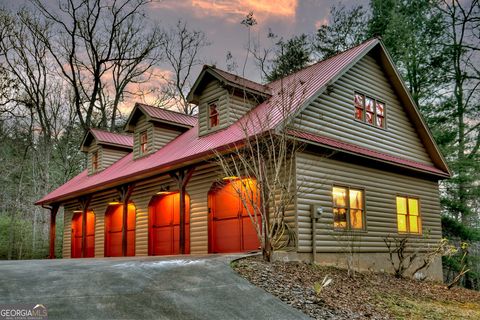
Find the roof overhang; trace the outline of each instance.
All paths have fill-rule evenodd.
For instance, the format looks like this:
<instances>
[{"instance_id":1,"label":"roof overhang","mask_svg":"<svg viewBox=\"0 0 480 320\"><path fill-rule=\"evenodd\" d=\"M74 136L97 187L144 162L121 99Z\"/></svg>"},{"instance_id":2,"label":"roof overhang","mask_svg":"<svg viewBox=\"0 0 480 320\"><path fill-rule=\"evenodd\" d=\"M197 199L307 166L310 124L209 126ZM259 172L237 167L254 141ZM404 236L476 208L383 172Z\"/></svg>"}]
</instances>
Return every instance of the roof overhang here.
<instances>
[{"instance_id":1,"label":"roof overhang","mask_svg":"<svg viewBox=\"0 0 480 320\"><path fill-rule=\"evenodd\" d=\"M269 98L271 95L265 86L265 91L256 90L247 84L246 79L240 78L239 82L230 81L230 80L224 77L213 67L205 65L202 70L200 74L197 78L195 82L187 96L187 101L190 103L197 104L198 106L199 100L199 95L205 86L213 80L218 80L222 85L231 87L235 89L241 90L250 94L254 96L260 97L264 100ZM238 83L243 81L245 84Z\"/></svg>"},{"instance_id":2,"label":"roof overhang","mask_svg":"<svg viewBox=\"0 0 480 320\"><path fill-rule=\"evenodd\" d=\"M385 153L376 151L368 148L362 147L331 138L312 134L310 133L293 130L288 130L288 134L292 137L302 142L315 145L358 157L368 159L402 168L415 172L419 172L440 179L444 179L449 178L449 173L432 166Z\"/></svg>"},{"instance_id":3,"label":"roof overhang","mask_svg":"<svg viewBox=\"0 0 480 320\"><path fill-rule=\"evenodd\" d=\"M135 127L138 120L143 114L146 117L147 121L160 124L164 124L170 127L175 128L180 130L178 131L185 131L193 127L193 126L186 124L173 121L170 121L166 119L162 119L153 117L146 111L144 106L140 103L136 103L124 127L124 130L131 133L134 132Z\"/></svg>"},{"instance_id":4,"label":"roof overhang","mask_svg":"<svg viewBox=\"0 0 480 320\"><path fill-rule=\"evenodd\" d=\"M96 141L98 145L100 145L114 148L124 150L129 152L133 150L133 146L127 146L123 144L119 144L111 142L102 141L97 138L92 130L88 130L85 134L83 138L80 146L80 150L85 153L88 152L89 147L94 140Z\"/></svg>"}]
</instances>

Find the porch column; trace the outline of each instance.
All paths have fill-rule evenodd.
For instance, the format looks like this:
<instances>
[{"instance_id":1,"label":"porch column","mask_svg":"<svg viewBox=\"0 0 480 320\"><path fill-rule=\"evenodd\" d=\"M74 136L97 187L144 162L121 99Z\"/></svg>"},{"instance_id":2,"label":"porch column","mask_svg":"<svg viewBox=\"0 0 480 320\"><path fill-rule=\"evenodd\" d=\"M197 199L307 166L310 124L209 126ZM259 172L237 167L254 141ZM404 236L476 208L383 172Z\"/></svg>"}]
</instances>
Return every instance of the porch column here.
<instances>
[{"instance_id":1,"label":"porch column","mask_svg":"<svg viewBox=\"0 0 480 320\"><path fill-rule=\"evenodd\" d=\"M185 254L185 229L186 201L185 197L186 193L186 187L190 179L193 174L195 167L190 167L192 168L182 169L176 172L169 174L175 181L179 190L180 206L180 215L179 219L180 225L180 237L179 241L180 251L181 254Z\"/></svg>"},{"instance_id":2,"label":"porch column","mask_svg":"<svg viewBox=\"0 0 480 320\"><path fill-rule=\"evenodd\" d=\"M86 253L86 236L87 218L87 214L88 208L90 204L91 198L91 196L87 196L79 199L80 204L82 211L82 240L81 253L81 257L84 258Z\"/></svg>"},{"instance_id":3,"label":"porch column","mask_svg":"<svg viewBox=\"0 0 480 320\"><path fill-rule=\"evenodd\" d=\"M56 216L58 212L59 208L59 204L54 204L50 209L49 207L50 213L50 234L49 232L50 240L50 245L49 249L50 249L49 255L49 259L55 259L55 248L56 228Z\"/></svg>"},{"instance_id":4,"label":"porch column","mask_svg":"<svg viewBox=\"0 0 480 320\"><path fill-rule=\"evenodd\" d=\"M128 230L128 203L134 189L134 184L129 184L131 185L125 185L118 188L120 199L123 205L122 229L122 254L123 256L127 256L127 250L128 246L127 242Z\"/></svg>"}]
</instances>

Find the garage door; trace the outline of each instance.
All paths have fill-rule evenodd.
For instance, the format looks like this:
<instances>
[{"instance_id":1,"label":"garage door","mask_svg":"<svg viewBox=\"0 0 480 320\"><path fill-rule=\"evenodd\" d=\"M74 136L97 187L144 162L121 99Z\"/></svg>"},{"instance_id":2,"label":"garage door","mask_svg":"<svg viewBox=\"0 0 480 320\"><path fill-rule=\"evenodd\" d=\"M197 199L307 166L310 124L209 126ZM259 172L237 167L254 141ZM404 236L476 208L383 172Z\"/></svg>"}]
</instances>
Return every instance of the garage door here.
<instances>
[{"instance_id":1,"label":"garage door","mask_svg":"<svg viewBox=\"0 0 480 320\"><path fill-rule=\"evenodd\" d=\"M167 255L180 254L180 196L178 192L166 194L155 196L152 200L149 206L149 255ZM190 200L188 195L186 195L185 236L185 253L190 253L190 226L189 222L190 212Z\"/></svg>"},{"instance_id":2,"label":"garage door","mask_svg":"<svg viewBox=\"0 0 480 320\"><path fill-rule=\"evenodd\" d=\"M122 256L122 236L123 214L123 205L111 205L107 208L105 220L105 257L113 257ZM135 227L136 212L134 204L128 204L127 225L127 256L135 256Z\"/></svg>"},{"instance_id":3,"label":"garage door","mask_svg":"<svg viewBox=\"0 0 480 320\"><path fill-rule=\"evenodd\" d=\"M254 183L247 183L238 179L220 183L213 186L209 194L209 210L210 214L209 227L209 251L213 253L246 252L245 251L259 250L260 243L253 223L244 204L248 204L251 209L252 202L259 206L258 194ZM258 225L261 225L261 217L257 216ZM242 196L246 200L242 203ZM250 209L251 214L254 211Z\"/></svg>"},{"instance_id":4,"label":"garage door","mask_svg":"<svg viewBox=\"0 0 480 320\"><path fill-rule=\"evenodd\" d=\"M72 258L82 258L82 212L75 212L72 218L72 232L71 255ZM84 257L94 257L95 235L95 214L91 211L87 211L86 232L86 249Z\"/></svg>"}]
</instances>

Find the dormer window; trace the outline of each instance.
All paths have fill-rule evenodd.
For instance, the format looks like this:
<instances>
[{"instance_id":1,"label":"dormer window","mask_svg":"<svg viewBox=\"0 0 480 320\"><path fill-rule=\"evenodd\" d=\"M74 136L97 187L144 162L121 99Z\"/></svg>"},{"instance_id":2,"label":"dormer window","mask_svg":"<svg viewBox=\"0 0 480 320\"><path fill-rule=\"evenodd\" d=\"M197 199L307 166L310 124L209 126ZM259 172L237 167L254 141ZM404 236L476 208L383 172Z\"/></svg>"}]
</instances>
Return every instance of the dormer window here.
<instances>
[{"instance_id":1,"label":"dormer window","mask_svg":"<svg viewBox=\"0 0 480 320\"><path fill-rule=\"evenodd\" d=\"M143 155L147 153L148 149L148 138L147 131L144 131L140 133L140 154Z\"/></svg>"},{"instance_id":2,"label":"dormer window","mask_svg":"<svg viewBox=\"0 0 480 320\"><path fill-rule=\"evenodd\" d=\"M218 126L219 122L219 116L216 103L213 103L209 104L209 128L212 128Z\"/></svg>"},{"instance_id":3,"label":"dormer window","mask_svg":"<svg viewBox=\"0 0 480 320\"><path fill-rule=\"evenodd\" d=\"M355 92L354 97L355 115L355 119L380 128L385 128L385 103L371 97L365 95L361 93Z\"/></svg>"},{"instance_id":4,"label":"dormer window","mask_svg":"<svg viewBox=\"0 0 480 320\"><path fill-rule=\"evenodd\" d=\"M98 170L98 151L94 151L92 154L92 170L93 172L97 172Z\"/></svg>"}]
</instances>

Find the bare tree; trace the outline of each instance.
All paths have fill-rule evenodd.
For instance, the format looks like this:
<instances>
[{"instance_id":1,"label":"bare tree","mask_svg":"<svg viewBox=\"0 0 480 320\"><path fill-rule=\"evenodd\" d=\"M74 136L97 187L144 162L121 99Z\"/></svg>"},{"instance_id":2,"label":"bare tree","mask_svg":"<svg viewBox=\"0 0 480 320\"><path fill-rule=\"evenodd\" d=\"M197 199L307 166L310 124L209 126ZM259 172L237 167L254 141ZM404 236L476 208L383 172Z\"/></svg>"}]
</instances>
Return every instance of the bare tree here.
<instances>
[{"instance_id":1,"label":"bare tree","mask_svg":"<svg viewBox=\"0 0 480 320\"><path fill-rule=\"evenodd\" d=\"M81 125L86 131L92 124L97 111L99 119L98 126L114 128L118 112L118 107L125 93L128 83L143 82L149 80L146 74L155 64L159 58L157 50L161 35L157 28L149 28L145 22L146 18L143 12L144 7L151 1L145 0L129 0L109 2L99 0L91 1L83 1L65 0L59 1L59 15L42 1L38 0L32 0L35 7L52 27L52 34L46 35L38 32L37 37L43 42L56 63L60 73L72 88L73 96L73 102ZM108 90L112 90L113 99L107 99L110 95Z\"/></svg>"},{"instance_id":2,"label":"bare tree","mask_svg":"<svg viewBox=\"0 0 480 320\"><path fill-rule=\"evenodd\" d=\"M199 58L200 51L204 48L210 45L205 35L202 31L190 30L186 22L179 20L175 26L166 31L161 46L165 57L169 66L173 72L173 77L165 76L166 84L163 94L170 101L169 105L175 105L178 110L186 114L191 115L196 112L196 106L189 103L186 97L192 85L191 80L192 70L196 67L203 64L203 60Z\"/></svg>"},{"instance_id":3,"label":"bare tree","mask_svg":"<svg viewBox=\"0 0 480 320\"><path fill-rule=\"evenodd\" d=\"M303 149L303 144L291 135L296 126L292 116L297 98L302 99L307 84L293 76L288 79L277 81L275 91L278 96L270 98L268 112L257 111L248 113L237 122L243 133L243 138L233 145L233 151L229 153L216 152L216 159L225 177L238 177L234 189L242 201L243 206L256 230L261 245L263 256L266 261L271 261L273 251L294 246L296 242L296 235L287 221L288 212L293 210L295 198L305 190L296 179L295 155Z\"/></svg>"}]
</instances>

